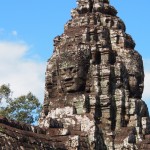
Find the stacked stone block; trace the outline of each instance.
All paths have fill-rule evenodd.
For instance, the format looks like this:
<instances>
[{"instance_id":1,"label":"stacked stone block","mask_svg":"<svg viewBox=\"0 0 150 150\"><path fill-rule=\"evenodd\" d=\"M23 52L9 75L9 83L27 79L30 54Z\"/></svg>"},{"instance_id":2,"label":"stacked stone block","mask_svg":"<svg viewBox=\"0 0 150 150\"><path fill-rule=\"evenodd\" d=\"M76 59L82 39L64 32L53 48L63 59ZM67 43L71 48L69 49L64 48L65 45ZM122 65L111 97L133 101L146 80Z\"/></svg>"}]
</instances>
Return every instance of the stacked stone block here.
<instances>
[{"instance_id":1,"label":"stacked stone block","mask_svg":"<svg viewBox=\"0 0 150 150\"><path fill-rule=\"evenodd\" d=\"M108 0L77 0L77 7L71 11L71 19L64 25L64 33L54 39L54 50L53 54L47 63L45 87L45 93L43 107L39 121L39 130L44 132L27 131L23 128L19 138L26 137L27 132L30 137L34 137L34 140L26 140L26 145L21 144L16 148L29 149L33 149L33 145L38 149L55 149L78 150L106 150L149 149L150 122L148 110L145 102L141 99L144 85L144 75L142 58L140 54L134 49L135 43L131 36L125 32L126 28L124 23L120 18L116 16L117 12L115 8L110 5ZM0 130L0 137L5 137L5 139L8 143L12 143L13 136L11 134L7 134L7 131L12 124L2 121L1 127L5 126L7 130ZM3 149L7 148L8 145L1 139ZM13 131L20 132L20 128L13 128ZM13 143L17 143L20 139L15 139ZM39 141L33 142L36 137ZM43 139L41 145L41 137ZM11 131L10 133L15 133Z\"/></svg>"}]
</instances>

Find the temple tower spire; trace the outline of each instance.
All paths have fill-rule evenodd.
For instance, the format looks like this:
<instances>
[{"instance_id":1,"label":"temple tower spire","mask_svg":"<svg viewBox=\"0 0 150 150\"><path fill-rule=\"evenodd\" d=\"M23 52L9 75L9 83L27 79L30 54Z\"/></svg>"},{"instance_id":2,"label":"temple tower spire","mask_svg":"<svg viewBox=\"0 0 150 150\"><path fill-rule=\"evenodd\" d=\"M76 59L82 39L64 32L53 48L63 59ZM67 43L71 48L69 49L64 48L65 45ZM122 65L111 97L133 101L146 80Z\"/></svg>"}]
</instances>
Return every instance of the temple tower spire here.
<instances>
[{"instance_id":1,"label":"temple tower spire","mask_svg":"<svg viewBox=\"0 0 150 150\"><path fill-rule=\"evenodd\" d=\"M77 5L78 5L77 9L80 14L90 12L104 12L102 13L106 12L103 10L107 9L105 8L109 6L109 0L77 0Z\"/></svg>"},{"instance_id":2,"label":"temple tower spire","mask_svg":"<svg viewBox=\"0 0 150 150\"><path fill-rule=\"evenodd\" d=\"M72 18L65 24L64 33L54 39L54 53L48 61L46 73L45 94L43 107L39 121L39 126L31 126L17 121L9 120L0 116L0 149L4 150L8 149L18 149L31 150L35 149L44 150L129 150L150 150L150 119L147 104L141 99L144 85L144 74L142 56L134 49L135 44L131 36L125 32L125 25L121 19L116 16L117 12L114 7L110 6L108 0L78 0L78 6L71 11Z\"/></svg>"},{"instance_id":3,"label":"temple tower spire","mask_svg":"<svg viewBox=\"0 0 150 150\"><path fill-rule=\"evenodd\" d=\"M108 0L77 0L77 7L71 11L72 18L65 24L64 33L54 39L54 52L47 65L45 91L45 97L42 114L39 123L40 127L60 127L66 130L69 130L68 134L76 140L77 145L74 145L74 149L80 148L78 149L99 150L113 149L118 150L130 147L132 148L134 141L131 137L141 136L134 134L142 131L144 134L148 128L149 131L150 122L148 118L148 110L145 103L141 99L143 88L144 76L142 59L139 53L134 50L135 44L131 36L126 33L126 28L124 23L120 18L116 16L117 11L114 7L110 5ZM138 129L135 133L132 130L133 126ZM123 140L120 140L120 135L123 135ZM125 139L131 139L127 143ZM131 132L124 132L124 129Z\"/></svg>"}]
</instances>

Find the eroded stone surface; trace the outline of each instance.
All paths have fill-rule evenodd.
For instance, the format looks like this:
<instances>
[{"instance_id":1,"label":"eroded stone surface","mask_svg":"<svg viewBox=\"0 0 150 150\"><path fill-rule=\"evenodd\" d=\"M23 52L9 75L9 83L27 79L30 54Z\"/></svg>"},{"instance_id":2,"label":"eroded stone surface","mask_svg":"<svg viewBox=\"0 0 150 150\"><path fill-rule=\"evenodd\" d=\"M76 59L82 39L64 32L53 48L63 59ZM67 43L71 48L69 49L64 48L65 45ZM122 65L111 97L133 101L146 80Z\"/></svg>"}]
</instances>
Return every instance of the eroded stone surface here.
<instances>
[{"instance_id":1,"label":"eroded stone surface","mask_svg":"<svg viewBox=\"0 0 150 150\"><path fill-rule=\"evenodd\" d=\"M150 123L148 110L145 102L141 99L143 91L144 83L143 61L141 55L134 49L135 43L131 36L125 32L126 28L122 20L116 16L117 12L114 7L110 6L108 0L78 0L77 7L71 11L72 19L65 24L64 33L54 39L54 51L52 56L48 61L46 73L45 94L43 108L39 122L39 129L44 130L42 135L44 138L48 136L53 142L46 142L50 144L54 142L53 148L57 149L62 148L70 150L82 150L86 149L91 150L103 150L140 149L149 149L150 147L149 141L150 137ZM39 133L36 133L37 138L41 139ZM26 132L24 130L23 136Z\"/></svg>"}]
</instances>

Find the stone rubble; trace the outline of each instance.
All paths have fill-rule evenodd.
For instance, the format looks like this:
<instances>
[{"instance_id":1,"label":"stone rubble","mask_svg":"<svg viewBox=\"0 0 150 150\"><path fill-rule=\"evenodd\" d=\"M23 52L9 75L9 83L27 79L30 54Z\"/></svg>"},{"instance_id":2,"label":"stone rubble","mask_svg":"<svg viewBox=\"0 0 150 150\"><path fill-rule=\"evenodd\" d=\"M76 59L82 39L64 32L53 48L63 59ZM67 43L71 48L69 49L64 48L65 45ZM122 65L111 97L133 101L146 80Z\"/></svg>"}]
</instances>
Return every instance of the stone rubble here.
<instances>
[{"instance_id":1,"label":"stone rubble","mask_svg":"<svg viewBox=\"0 0 150 150\"><path fill-rule=\"evenodd\" d=\"M150 122L148 108L144 101L141 99L144 86L144 78L143 63L141 55L134 49L135 43L131 36L125 32L126 28L124 22L117 16L117 10L109 4L109 0L77 0L77 8L73 9L71 12L72 19L67 22L64 27L64 33L54 39L54 51L52 57L48 60L46 73L45 94L43 108L39 122L39 127L32 127L28 125L22 125L19 123L15 125L5 118L0 119L0 143L1 149L13 149L13 147L23 149L33 149L34 145L36 149L43 149L86 150L133 150L137 149L142 150L146 150L150 149ZM24 142L19 140L28 137Z\"/></svg>"}]
</instances>

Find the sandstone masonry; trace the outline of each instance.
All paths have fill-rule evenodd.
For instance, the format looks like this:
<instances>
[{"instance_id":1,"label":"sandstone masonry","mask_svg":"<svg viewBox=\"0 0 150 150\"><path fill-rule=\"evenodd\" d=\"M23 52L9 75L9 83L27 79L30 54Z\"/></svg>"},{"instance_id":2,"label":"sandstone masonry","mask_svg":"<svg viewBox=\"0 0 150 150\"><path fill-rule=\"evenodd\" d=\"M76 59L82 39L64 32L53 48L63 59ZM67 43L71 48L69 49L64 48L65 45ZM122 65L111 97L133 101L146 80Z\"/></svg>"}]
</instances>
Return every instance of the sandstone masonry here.
<instances>
[{"instance_id":1,"label":"sandstone masonry","mask_svg":"<svg viewBox=\"0 0 150 150\"><path fill-rule=\"evenodd\" d=\"M48 61L46 73L45 94L43 108L39 122L39 126L35 127L20 123L16 123L5 118L0 117L0 145L1 149L16 149L21 150L31 149L52 150L56 149L71 150L137 150L135 149L143 150L150 149L150 122L148 108L144 101L141 99L144 85L144 78L143 63L141 55L134 49L135 43L131 36L125 32L126 28L124 23L120 18L116 16L117 12L115 8L109 5L109 0L77 0L77 7L71 11L72 19L67 22L64 27L64 33L54 39L54 51L52 56Z\"/></svg>"}]
</instances>

